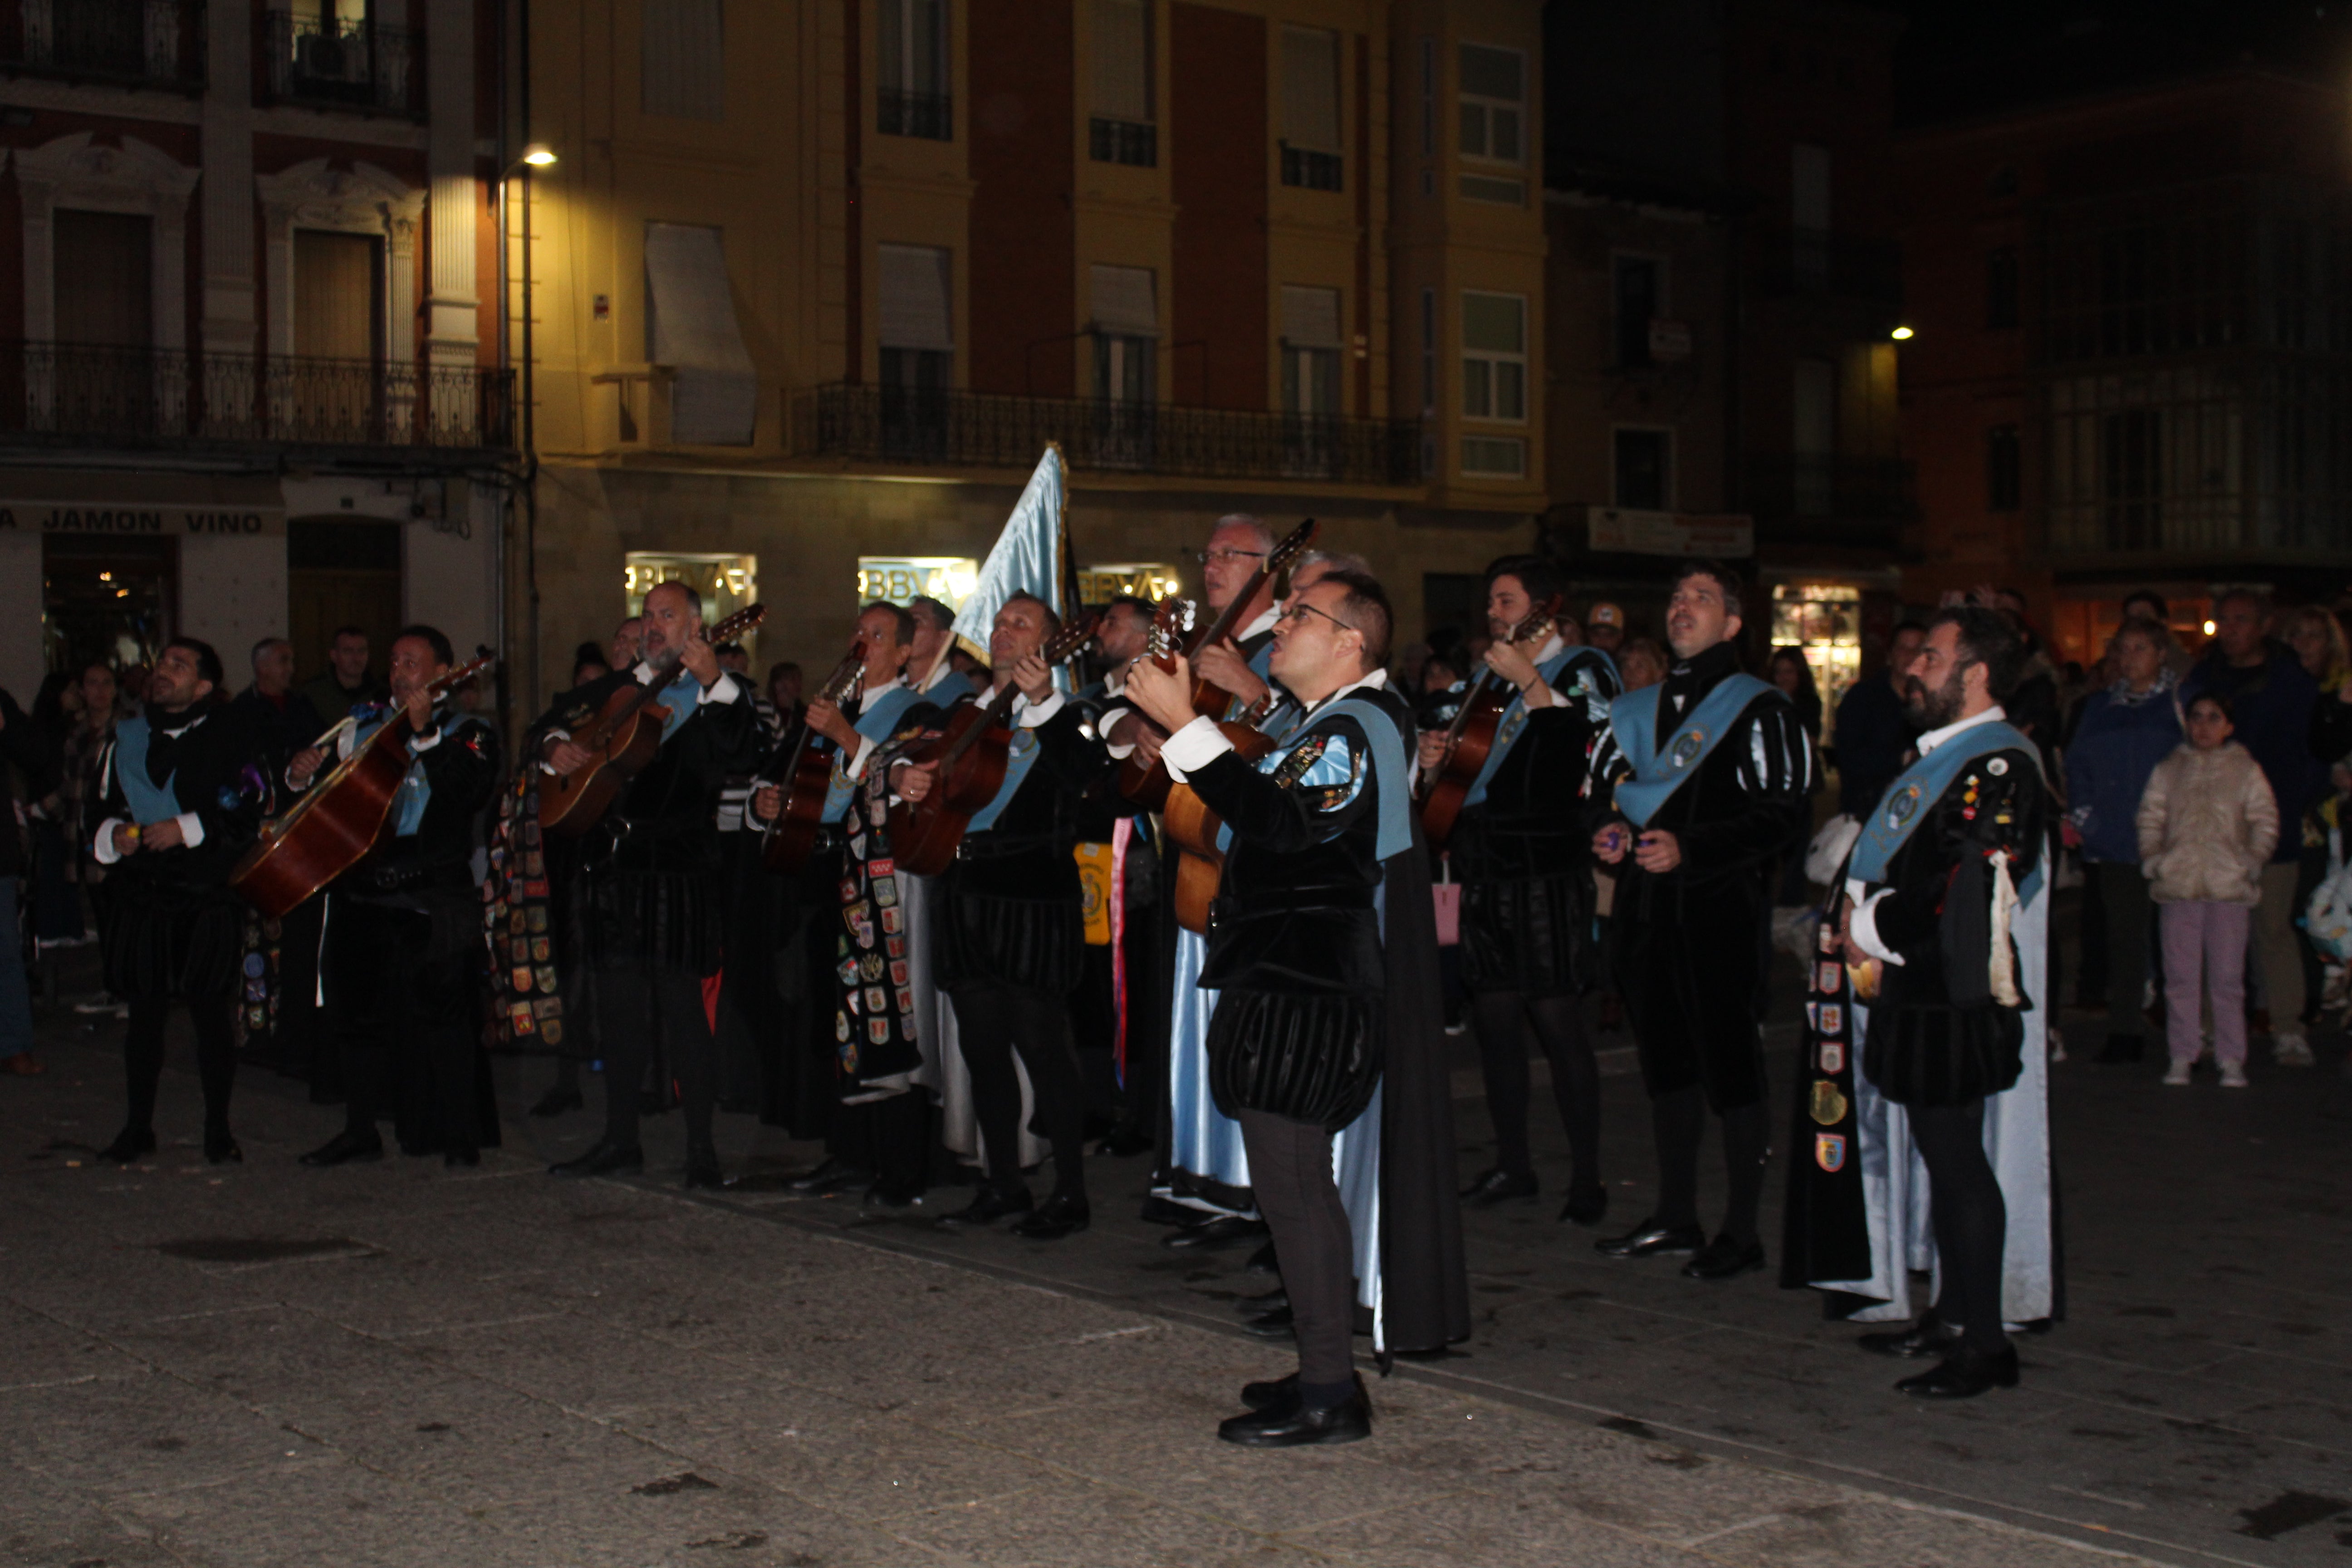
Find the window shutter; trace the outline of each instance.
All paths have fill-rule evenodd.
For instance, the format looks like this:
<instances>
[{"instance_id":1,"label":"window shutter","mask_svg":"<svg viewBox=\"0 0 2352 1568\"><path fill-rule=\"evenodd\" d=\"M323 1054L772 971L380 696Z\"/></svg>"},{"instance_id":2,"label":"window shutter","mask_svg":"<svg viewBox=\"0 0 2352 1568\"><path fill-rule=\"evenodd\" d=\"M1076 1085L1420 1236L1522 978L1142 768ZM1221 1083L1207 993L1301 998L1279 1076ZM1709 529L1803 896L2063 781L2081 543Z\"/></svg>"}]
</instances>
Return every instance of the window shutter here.
<instances>
[{"instance_id":1,"label":"window shutter","mask_svg":"<svg viewBox=\"0 0 2352 1568\"><path fill-rule=\"evenodd\" d=\"M950 351L953 350L949 251L935 247L885 244L877 247L880 279L879 347L894 349Z\"/></svg>"},{"instance_id":2,"label":"window shutter","mask_svg":"<svg viewBox=\"0 0 2352 1568\"><path fill-rule=\"evenodd\" d=\"M1338 34L1326 30L1286 26L1283 33L1284 138L1293 148L1331 153L1341 153Z\"/></svg>"},{"instance_id":3,"label":"window shutter","mask_svg":"<svg viewBox=\"0 0 2352 1568\"><path fill-rule=\"evenodd\" d=\"M1336 289L1285 285L1281 292L1284 344L1290 347L1336 350L1342 347L1339 290Z\"/></svg>"},{"instance_id":4,"label":"window shutter","mask_svg":"<svg viewBox=\"0 0 2352 1568\"><path fill-rule=\"evenodd\" d=\"M1095 326L1105 333L1157 338L1158 332L1155 279L1152 269L1095 264L1091 268L1092 315Z\"/></svg>"},{"instance_id":5,"label":"window shutter","mask_svg":"<svg viewBox=\"0 0 2352 1568\"><path fill-rule=\"evenodd\" d=\"M672 439L678 444L748 445L752 438L757 402L757 376L736 317L719 228L650 222L646 228L648 358L654 363L677 367L672 394Z\"/></svg>"},{"instance_id":6,"label":"window shutter","mask_svg":"<svg viewBox=\"0 0 2352 1568\"><path fill-rule=\"evenodd\" d=\"M1094 0L1093 26L1095 112L1106 117L1135 122L1148 122L1151 118L1150 42L1150 15L1147 0Z\"/></svg>"},{"instance_id":7,"label":"window shutter","mask_svg":"<svg viewBox=\"0 0 2352 1568\"><path fill-rule=\"evenodd\" d=\"M641 107L647 115L712 121L724 120L724 48L721 0L645 0L642 16Z\"/></svg>"}]
</instances>

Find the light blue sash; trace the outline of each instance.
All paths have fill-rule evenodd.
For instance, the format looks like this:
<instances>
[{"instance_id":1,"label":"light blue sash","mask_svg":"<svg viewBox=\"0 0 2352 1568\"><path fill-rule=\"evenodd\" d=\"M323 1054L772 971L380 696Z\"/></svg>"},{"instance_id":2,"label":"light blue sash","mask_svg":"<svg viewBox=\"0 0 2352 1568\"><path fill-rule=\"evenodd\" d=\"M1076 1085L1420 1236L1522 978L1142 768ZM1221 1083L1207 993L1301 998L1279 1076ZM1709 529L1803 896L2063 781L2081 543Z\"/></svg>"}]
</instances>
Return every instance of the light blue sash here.
<instances>
[{"instance_id":1,"label":"light blue sash","mask_svg":"<svg viewBox=\"0 0 2352 1568\"><path fill-rule=\"evenodd\" d=\"M134 822L142 827L179 816L183 810L175 795L176 772L160 786L152 782L146 767L152 730L148 718L139 714L122 721L117 727L114 767Z\"/></svg>"},{"instance_id":2,"label":"light blue sash","mask_svg":"<svg viewBox=\"0 0 2352 1568\"><path fill-rule=\"evenodd\" d=\"M1004 781L994 797L972 817L966 830L967 836L988 831L1018 793L1030 770L1035 763L1041 749L1035 729L1019 727L1016 720L1009 752Z\"/></svg>"},{"instance_id":3,"label":"light blue sash","mask_svg":"<svg viewBox=\"0 0 2352 1568\"><path fill-rule=\"evenodd\" d=\"M392 815L395 837L415 837L429 804L431 790L422 757L412 752L412 761L395 796ZM351 747L352 753L364 745L389 720L395 710L386 705L368 704L356 711ZM442 744L452 743L466 728L482 721L471 716L450 716L441 715Z\"/></svg>"},{"instance_id":4,"label":"light blue sash","mask_svg":"<svg viewBox=\"0 0 2352 1568\"><path fill-rule=\"evenodd\" d=\"M861 711L851 726L861 738L879 743L890 737L903 715L926 699L924 694L902 684L886 689ZM819 820L825 823L838 822L849 806L855 785L845 772L850 757L837 753Z\"/></svg>"},{"instance_id":5,"label":"light blue sash","mask_svg":"<svg viewBox=\"0 0 2352 1568\"><path fill-rule=\"evenodd\" d=\"M1888 787L1866 820L1848 860L1847 876L1869 882L1884 880L1888 865L1963 770L1997 752L2015 749L2032 761L2037 779L2040 775L2039 752L2031 740L2005 721L1992 721L1965 730L1912 763ZM2034 871L2019 889L2021 899L2030 900L2041 883L2039 861Z\"/></svg>"},{"instance_id":6,"label":"light blue sash","mask_svg":"<svg viewBox=\"0 0 2352 1568\"><path fill-rule=\"evenodd\" d=\"M663 727L663 740L666 743L698 711L702 689L698 679L689 671L681 670L677 678L657 691L652 700L662 704L669 711Z\"/></svg>"},{"instance_id":7,"label":"light blue sash","mask_svg":"<svg viewBox=\"0 0 2352 1568\"><path fill-rule=\"evenodd\" d=\"M1646 826L1657 811L1717 745L1751 702L1766 694L1778 695L1777 688L1754 677L1736 672L1724 678L1695 707L1661 748L1656 740L1656 721L1664 699L1664 685L1622 694L1612 702L1610 723L1619 749L1633 766L1633 775L1615 785L1614 799L1617 809L1638 826Z\"/></svg>"},{"instance_id":8,"label":"light blue sash","mask_svg":"<svg viewBox=\"0 0 2352 1568\"><path fill-rule=\"evenodd\" d=\"M1522 693L1515 693L1496 731L1496 739L1485 763L1462 803L1465 808L1481 804L1486 798L1492 779L1523 731L1529 717ZM1558 655L1536 667L1546 685L1557 690L1557 679L1581 655L1589 656L1614 671L1603 650L1578 647L1563 648ZM1471 685L1474 689L1487 667L1482 663L1472 671Z\"/></svg>"}]
</instances>

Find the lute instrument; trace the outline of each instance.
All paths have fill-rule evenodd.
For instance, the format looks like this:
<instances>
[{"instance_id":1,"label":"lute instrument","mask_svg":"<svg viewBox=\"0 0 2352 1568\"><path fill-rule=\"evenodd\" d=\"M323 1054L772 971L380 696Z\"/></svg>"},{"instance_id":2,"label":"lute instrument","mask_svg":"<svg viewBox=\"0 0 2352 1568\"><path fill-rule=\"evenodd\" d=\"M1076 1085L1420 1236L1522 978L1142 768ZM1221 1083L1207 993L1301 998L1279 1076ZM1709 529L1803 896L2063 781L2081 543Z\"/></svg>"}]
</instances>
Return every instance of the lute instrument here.
<instances>
[{"instance_id":1,"label":"lute instrument","mask_svg":"<svg viewBox=\"0 0 2352 1568\"><path fill-rule=\"evenodd\" d=\"M808 866L823 826L822 812L831 788L838 749L804 722L788 767L779 775L782 793L779 816L762 830L761 858L765 869L779 876L795 876ZM821 688L817 699L839 708L859 690L865 673L865 643L861 637Z\"/></svg>"},{"instance_id":2,"label":"lute instrument","mask_svg":"<svg viewBox=\"0 0 2352 1568\"><path fill-rule=\"evenodd\" d=\"M952 862L972 816L991 803L1004 783L1013 732L1006 722L1020 688L1010 681L986 701L969 700L950 709L938 731L913 743L898 761L937 766L937 777L921 802L900 802L890 806L888 826L891 852L898 868L919 875L939 875ZM1048 665L1060 664L1076 654L1093 635L1094 616L1074 619L1039 650Z\"/></svg>"},{"instance_id":3,"label":"lute instrument","mask_svg":"<svg viewBox=\"0 0 2352 1568\"><path fill-rule=\"evenodd\" d=\"M655 662L653 681L631 680L609 697L594 718L570 735L571 742L592 753L592 762L572 773L544 777L539 786L540 823L542 831L562 837L581 837L599 823L631 779L649 765L658 750L670 712L656 697L671 683L682 661L683 649L664 652ZM753 604L705 628L703 639L713 646L734 639L764 618L764 604Z\"/></svg>"},{"instance_id":4,"label":"lute instrument","mask_svg":"<svg viewBox=\"0 0 2352 1568\"><path fill-rule=\"evenodd\" d=\"M1499 727L1518 689L1483 664L1465 693L1446 732L1446 752L1437 768L1423 773L1420 805L1424 835L1433 852L1444 848L1458 819L1467 795L1492 752ZM1552 631L1562 603L1559 595L1549 595L1501 639L1515 647L1539 645Z\"/></svg>"},{"instance_id":5,"label":"lute instrument","mask_svg":"<svg viewBox=\"0 0 2352 1568\"><path fill-rule=\"evenodd\" d=\"M1221 885L1225 856L1218 842L1223 827L1222 819L1201 800L1187 783L1172 783L1162 817L1166 837L1178 849L1173 892L1177 919L1183 929L1202 934L1207 933L1212 906ZM1243 760L1254 766L1273 750L1276 742L1259 728L1280 699L1271 689L1239 720L1220 722L1218 728Z\"/></svg>"},{"instance_id":6,"label":"lute instrument","mask_svg":"<svg viewBox=\"0 0 2352 1568\"><path fill-rule=\"evenodd\" d=\"M395 705L384 722L319 778L288 811L262 825L257 837L231 870L228 885L266 919L278 919L368 858L389 831L394 804L413 763L407 742L415 732L404 704ZM435 680L426 689L433 704L498 662L488 648L480 648L474 659ZM322 746L336 739L345 724L338 724L313 744Z\"/></svg>"},{"instance_id":7,"label":"lute instrument","mask_svg":"<svg viewBox=\"0 0 2352 1568\"><path fill-rule=\"evenodd\" d=\"M1241 616L1267 582L1288 572L1312 544L1319 529L1316 520L1308 517L1273 547L1252 577L1213 622L1177 647L1157 656L1162 669L1173 670L1177 653L1193 660L1201 650L1230 639L1239 628ZM1171 781L1164 766L1155 760L1148 763L1132 753L1120 767L1119 788L1124 796L1149 810L1164 811ZM1192 702L1194 713L1222 721L1231 710L1234 697L1196 672Z\"/></svg>"}]
</instances>

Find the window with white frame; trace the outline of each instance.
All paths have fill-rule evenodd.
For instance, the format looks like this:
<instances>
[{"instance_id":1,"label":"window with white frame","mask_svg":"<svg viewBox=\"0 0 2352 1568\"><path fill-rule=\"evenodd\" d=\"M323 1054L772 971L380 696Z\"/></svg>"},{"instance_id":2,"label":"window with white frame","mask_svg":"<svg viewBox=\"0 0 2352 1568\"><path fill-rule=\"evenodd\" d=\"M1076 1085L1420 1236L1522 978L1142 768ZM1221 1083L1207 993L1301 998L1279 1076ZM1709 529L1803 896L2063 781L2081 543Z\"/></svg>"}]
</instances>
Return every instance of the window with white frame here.
<instances>
[{"instance_id":1,"label":"window with white frame","mask_svg":"<svg viewBox=\"0 0 2352 1568\"><path fill-rule=\"evenodd\" d=\"M1155 272L1150 268L1097 264L1090 268L1091 312L1096 345L1095 396L1105 405L1143 405L1156 402L1155 353L1158 332Z\"/></svg>"},{"instance_id":2,"label":"window with white frame","mask_svg":"<svg viewBox=\"0 0 2352 1568\"><path fill-rule=\"evenodd\" d=\"M1463 413L1466 418L1519 423L1527 418L1527 301L1524 296L1466 290L1462 294Z\"/></svg>"},{"instance_id":3,"label":"window with white frame","mask_svg":"<svg viewBox=\"0 0 2352 1568\"><path fill-rule=\"evenodd\" d=\"M1517 50L1465 42L1459 47L1459 111L1461 153L1464 157L1514 164L1525 163L1526 57Z\"/></svg>"},{"instance_id":4,"label":"window with white frame","mask_svg":"<svg viewBox=\"0 0 2352 1568\"><path fill-rule=\"evenodd\" d=\"M1089 156L1093 161L1146 167L1156 166L1156 129L1154 121L1151 7L1149 0L1094 0L1092 17L1093 103L1089 127Z\"/></svg>"},{"instance_id":5,"label":"window with white frame","mask_svg":"<svg viewBox=\"0 0 2352 1568\"><path fill-rule=\"evenodd\" d=\"M1330 417L1340 414L1341 321L1340 293L1337 289L1285 285L1281 291L1282 322L1282 396L1286 414Z\"/></svg>"},{"instance_id":6,"label":"window with white frame","mask_svg":"<svg viewBox=\"0 0 2352 1568\"><path fill-rule=\"evenodd\" d=\"M879 292L878 343L880 351L880 378L884 387L942 392L952 384L952 340L950 253L940 247L886 243L877 246Z\"/></svg>"},{"instance_id":7,"label":"window with white frame","mask_svg":"<svg viewBox=\"0 0 2352 1568\"><path fill-rule=\"evenodd\" d=\"M1282 107L1281 179L1285 185L1335 192L1342 188L1340 65L1339 34L1325 29L1285 26L1282 31Z\"/></svg>"},{"instance_id":8,"label":"window with white frame","mask_svg":"<svg viewBox=\"0 0 2352 1568\"><path fill-rule=\"evenodd\" d=\"M948 30L948 0L877 0L877 130L884 134L945 141L951 139L952 130L949 80L950 66Z\"/></svg>"}]
</instances>

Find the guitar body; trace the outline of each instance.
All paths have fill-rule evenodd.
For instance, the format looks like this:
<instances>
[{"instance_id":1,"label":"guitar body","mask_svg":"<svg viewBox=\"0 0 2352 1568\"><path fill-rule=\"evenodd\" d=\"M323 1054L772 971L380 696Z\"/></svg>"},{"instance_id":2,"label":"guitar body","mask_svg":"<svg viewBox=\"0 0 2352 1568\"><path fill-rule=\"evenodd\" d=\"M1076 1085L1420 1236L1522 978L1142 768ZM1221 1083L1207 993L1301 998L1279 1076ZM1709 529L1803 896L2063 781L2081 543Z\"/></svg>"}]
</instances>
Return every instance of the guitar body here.
<instances>
[{"instance_id":1,"label":"guitar body","mask_svg":"<svg viewBox=\"0 0 2352 1568\"><path fill-rule=\"evenodd\" d=\"M646 700L626 687L612 695L595 721L571 739L593 754L593 761L571 774L548 776L540 783L540 821L542 831L569 838L583 836L602 820L630 781L650 764L658 752L669 710L658 702Z\"/></svg>"},{"instance_id":2,"label":"guitar body","mask_svg":"<svg viewBox=\"0 0 2352 1568\"><path fill-rule=\"evenodd\" d=\"M798 750L792 773L784 783L780 816L765 833L761 854L766 870L780 876L796 876L808 866L824 826L821 812L830 789L837 753L832 747L809 737Z\"/></svg>"},{"instance_id":3,"label":"guitar body","mask_svg":"<svg viewBox=\"0 0 2352 1568\"><path fill-rule=\"evenodd\" d=\"M1223 822L1187 784L1171 784L1162 819L1168 837L1178 848L1174 896L1178 921L1186 930L1205 935L1213 901L1221 885L1225 855L1217 844ZM1221 723L1218 728L1245 762L1255 764L1274 750L1275 740L1247 723L1234 721Z\"/></svg>"},{"instance_id":4,"label":"guitar body","mask_svg":"<svg viewBox=\"0 0 2352 1568\"><path fill-rule=\"evenodd\" d=\"M951 711L940 735L909 748L903 760L916 764L940 761L942 769L929 794L920 803L901 802L889 809L891 855L898 868L918 875L937 876L950 865L971 817L992 800L1004 781L1013 734L986 704L967 701Z\"/></svg>"},{"instance_id":5,"label":"guitar body","mask_svg":"<svg viewBox=\"0 0 2352 1568\"><path fill-rule=\"evenodd\" d=\"M1118 785L1127 799L1146 809L1165 814L1174 784L1163 763L1155 761L1146 767L1138 754L1132 753L1121 764ZM1220 727L1229 732L1235 727L1223 722L1235 697L1206 680L1196 680L1192 695L1193 712L1220 721Z\"/></svg>"},{"instance_id":6,"label":"guitar body","mask_svg":"<svg viewBox=\"0 0 2352 1568\"><path fill-rule=\"evenodd\" d=\"M413 731L404 710L384 724L333 773L281 816L264 825L258 837L232 869L228 884L266 919L280 918L368 858L389 826L392 805L411 765L405 744Z\"/></svg>"},{"instance_id":7,"label":"guitar body","mask_svg":"<svg viewBox=\"0 0 2352 1568\"><path fill-rule=\"evenodd\" d=\"M1516 690L1507 684L1487 682L1465 700L1468 710L1463 718L1446 763L1420 805L1424 836L1433 852L1444 849L1463 809L1466 796L1492 752L1499 726Z\"/></svg>"}]
</instances>

